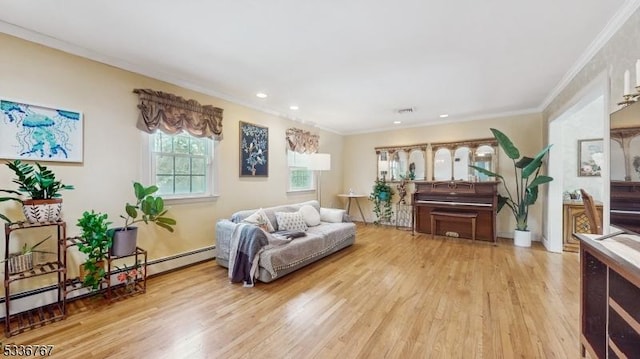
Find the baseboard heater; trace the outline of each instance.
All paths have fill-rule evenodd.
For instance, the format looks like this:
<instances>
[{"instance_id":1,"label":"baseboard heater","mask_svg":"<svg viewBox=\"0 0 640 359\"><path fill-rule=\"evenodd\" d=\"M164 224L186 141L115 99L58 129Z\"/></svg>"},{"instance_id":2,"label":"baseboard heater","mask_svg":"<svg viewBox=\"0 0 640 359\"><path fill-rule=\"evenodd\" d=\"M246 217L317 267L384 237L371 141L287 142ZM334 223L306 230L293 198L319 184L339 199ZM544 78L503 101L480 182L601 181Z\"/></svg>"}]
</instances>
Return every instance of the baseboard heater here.
<instances>
[{"instance_id":1,"label":"baseboard heater","mask_svg":"<svg viewBox=\"0 0 640 359\"><path fill-rule=\"evenodd\" d=\"M209 246L195 250L153 260L149 260L147 264L147 278L183 268L202 262L215 259L215 246ZM22 292L11 295L11 313L18 313L53 303L57 300L57 285L50 286ZM67 301L73 300L95 294L88 288L87 289L75 290L70 292L67 297ZM4 303L7 299L3 296L0 300L0 318L4 319L6 315ZM112 283L117 283L116 276L122 270L114 270L112 274ZM75 289L81 285L76 279L67 289Z\"/></svg>"}]
</instances>

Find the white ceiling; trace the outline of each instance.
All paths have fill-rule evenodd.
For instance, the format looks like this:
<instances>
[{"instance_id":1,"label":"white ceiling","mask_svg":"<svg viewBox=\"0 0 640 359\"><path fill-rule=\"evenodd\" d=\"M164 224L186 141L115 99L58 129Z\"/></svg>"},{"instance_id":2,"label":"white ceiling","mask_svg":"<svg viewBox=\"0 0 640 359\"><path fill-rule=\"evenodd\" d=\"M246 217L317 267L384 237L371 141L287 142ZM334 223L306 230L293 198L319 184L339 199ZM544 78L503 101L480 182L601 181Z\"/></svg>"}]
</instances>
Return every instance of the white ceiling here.
<instances>
[{"instance_id":1,"label":"white ceiling","mask_svg":"<svg viewBox=\"0 0 640 359\"><path fill-rule=\"evenodd\" d=\"M594 47L625 15L637 0L548 0L526 1L500 0L331 0L319 1L289 0L135 0L57 0L3 0L0 9L0 31L286 117L344 134L480 118L505 114L539 111ZM397 110L414 106L414 113L400 115ZM259 99L254 95L260 91L267 93L267 99ZM300 107L296 112L288 108L294 104ZM451 115L446 119L439 118L444 113Z\"/></svg>"}]
</instances>

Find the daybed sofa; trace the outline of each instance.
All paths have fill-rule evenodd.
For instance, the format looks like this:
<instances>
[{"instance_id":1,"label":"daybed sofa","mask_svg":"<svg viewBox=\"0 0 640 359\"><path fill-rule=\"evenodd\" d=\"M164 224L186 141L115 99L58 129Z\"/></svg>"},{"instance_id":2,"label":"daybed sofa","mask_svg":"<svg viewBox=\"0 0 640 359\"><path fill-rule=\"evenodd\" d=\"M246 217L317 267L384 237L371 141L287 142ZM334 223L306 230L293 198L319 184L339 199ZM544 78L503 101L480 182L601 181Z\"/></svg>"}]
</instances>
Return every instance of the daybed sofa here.
<instances>
[{"instance_id":1,"label":"daybed sofa","mask_svg":"<svg viewBox=\"0 0 640 359\"><path fill-rule=\"evenodd\" d=\"M255 256L257 260L257 267L253 276L262 282L270 282L320 259L351 245L355 243L356 227L343 209L333 209L321 208L317 200L260 209L245 210L239 211L233 214L230 219L219 220L216 225L216 245L217 253L216 260L219 265L229 268L230 262L230 253L236 254L237 244L239 234L255 236L267 236L268 244L264 241L259 245L260 249ZM306 214L312 212L311 221L317 223L309 223L309 216L304 217L308 228L304 232L304 236L292 239L277 240L273 238L284 238L276 234L290 225L283 221L277 221L285 217L299 217L295 212ZM273 231L276 235L256 230L255 224L246 224L247 220L254 219L258 211L263 211L272 226ZM239 228L253 227L249 232ZM311 227L307 224L318 224ZM313 207L315 211L311 211L309 207ZM231 264L235 264L234 258Z\"/></svg>"}]
</instances>

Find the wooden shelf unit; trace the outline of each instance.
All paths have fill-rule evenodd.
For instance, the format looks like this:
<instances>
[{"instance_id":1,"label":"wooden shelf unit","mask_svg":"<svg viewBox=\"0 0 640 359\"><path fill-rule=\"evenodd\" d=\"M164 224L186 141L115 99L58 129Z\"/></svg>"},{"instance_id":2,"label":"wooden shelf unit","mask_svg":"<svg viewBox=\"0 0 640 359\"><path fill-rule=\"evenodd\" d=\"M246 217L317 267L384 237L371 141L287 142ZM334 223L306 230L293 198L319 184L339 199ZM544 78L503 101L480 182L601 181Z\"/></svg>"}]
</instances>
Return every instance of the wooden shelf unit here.
<instances>
[{"instance_id":1,"label":"wooden shelf unit","mask_svg":"<svg viewBox=\"0 0 640 359\"><path fill-rule=\"evenodd\" d=\"M19 222L5 223L5 269L4 277L5 299L5 335L9 337L39 326L66 318L66 278L67 274L66 267L66 251L67 247L65 242L66 228L66 223L62 221L39 223ZM55 226L57 230L57 261L35 265L33 269L17 273L10 274L8 260L11 234L15 231L50 226ZM57 274L57 301L47 305L18 313L11 313L11 283L47 274Z\"/></svg>"},{"instance_id":2,"label":"wooden shelf unit","mask_svg":"<svg viewBox=\"0 0 640 359\"><path fill-rule=\"evenodd\" d=\"M123 256L110 256L107 260L107 265L106 280L107 284L106 291L106 298L110 301L118 301L137 294L146 293L147 259L147 251L137 246L136 250L131 254ZM115 260L133 258L136 266L138 270L132 288L128 289L124 283L112 285L112 278L114 263Z\"/></svg>"},{"instance_id":3,"label":"wooden shelf unit","mask_svg":"<svg viewBox=\"0 0 640 359\"><path fill-rule=\"evenodd\" d=\"M626 234L605 239L606 243L599 240L597 235L576 234L581 242L580 250L581 258L581 342L584 356L587 351L592 358L640 358L640 290L640 266L627 260L629 253L640 256L640 251L613 243L618 238L628 240L632 238L640 248L640 237Z\"/></svg>"}]
</instances>

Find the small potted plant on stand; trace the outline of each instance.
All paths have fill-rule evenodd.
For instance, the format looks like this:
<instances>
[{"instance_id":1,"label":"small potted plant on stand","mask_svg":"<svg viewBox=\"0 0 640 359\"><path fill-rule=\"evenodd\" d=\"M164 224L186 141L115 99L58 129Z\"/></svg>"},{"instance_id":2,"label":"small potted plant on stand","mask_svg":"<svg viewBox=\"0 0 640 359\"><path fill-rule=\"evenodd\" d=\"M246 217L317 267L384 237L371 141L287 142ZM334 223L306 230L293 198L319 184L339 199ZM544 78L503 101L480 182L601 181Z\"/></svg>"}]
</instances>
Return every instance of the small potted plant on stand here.
<instances>
[{"instance_id":1,"label":"small potted plant on stand","mask_svg":"<svg viewBox=\"0 0 640 359\"><path fill-rule=\"evenodd\" d=\"M136 203L132 204L127 203L125 207L126 215L119 216L124 219L124 226L116 228L114 230L113 244L111 252L112 256L123 256L131 254L136 250L137 242L137 228L133 224L141 222L147 223L152 222L170 232L174 231L173 226L177 222L173 219L165 216L167 211L164 207L164 200L158 196L153 196L154 193L158 191L158 187L154 185L146 187L137 182L133 184Z\"/></svg>"},{"instance_id":2,"label":"small potted plant on stand","mask_svg":"<svg viewBox=\"0 0 640 359\"><path fill-rule=\"evenodd\" d=\"M14 274L26 271L33 269L35 263L33 253L46 253L53 254L52 252L44 251L35 249L51 237L52 236L48 236L32 246L29 246L26 242L21 248L20 252L15 253L11 253L6 260L8 261L8 270L10 274Z\"/></svg>"},{"instance_id":3,"label":"small potted plant on stand","mask_svg":"<svg viewBox=\"0 0 640 359\"><path fill-rule=\"evenodd\" d=\"M393 214L391 203L391 200L394 193L390 185L388 185L384 179L383 180L377 178L373 187L373 191L368 198L373 202L374 206L373 211L377 218L374 222L376 224L383 222L389 223Z\"/></svg>"},{"instance_id":4,"label":"small potted plant on stand","mask_svg":"<svg viewBox=\"0 0 640 359\"><path fill-rule=\"evenodd\" d=\"M111 223L107 221L108 215L103 213L97 213L92 210L91 212L85 211L82 216L78 221L77 225L81 228L82 232L80 236L82 239L78 246L80 251L88 255L87 261L80 266L80 277L84 285L93 289L99 289L101 282L105 275L104 262L108 257L112 242L112 234L108 228Z\"/></svg>"},{"instance_id":5,"label":"small potted plant on stand","mask_svg":"<svg viewBox=\"0 0 640 359\"><path fill-rule=\"evenodd\" d=\"M29 164L23 163L19 160L5 163L15 174L17 178L12 181L18 185L18 191L29 195L29 199L23 201L23 212L28 222L33 223L55 222L59 220L62 206L61 190L70 190L75 188L71 185L65 185L61 181L57 180L55 174L45 166L43 166L36 162L36 168Z\"/></svg>"},{"instance_id":6,"label":"small potted plant on stand","mask_svg":"<svg viewBox=\"0 0 640 359\"><path fill-rule=\"evenodd\" d=\"M498 206L497 211L499 212L505 205L511 209L516 221L516 228L514 232L514 244L517 246L528 247L531 245L531 234L528 228L528 222L529 206L533 205L536 201L538 196L538 186L553 181L552 177L539 174L542 164L543 159L550 149L551 145L549 145L542 150L533 158L524 156L520 159L520 152L506 135L497 129L491 128L493 134L499 145L508 157L513 161L515 176L515 188L510 189L505 182L503 176L478 166L470 166L481 173L491 177L500 178L506 190L507 196L498 195Z\"/></svg>"}]
</instances>

